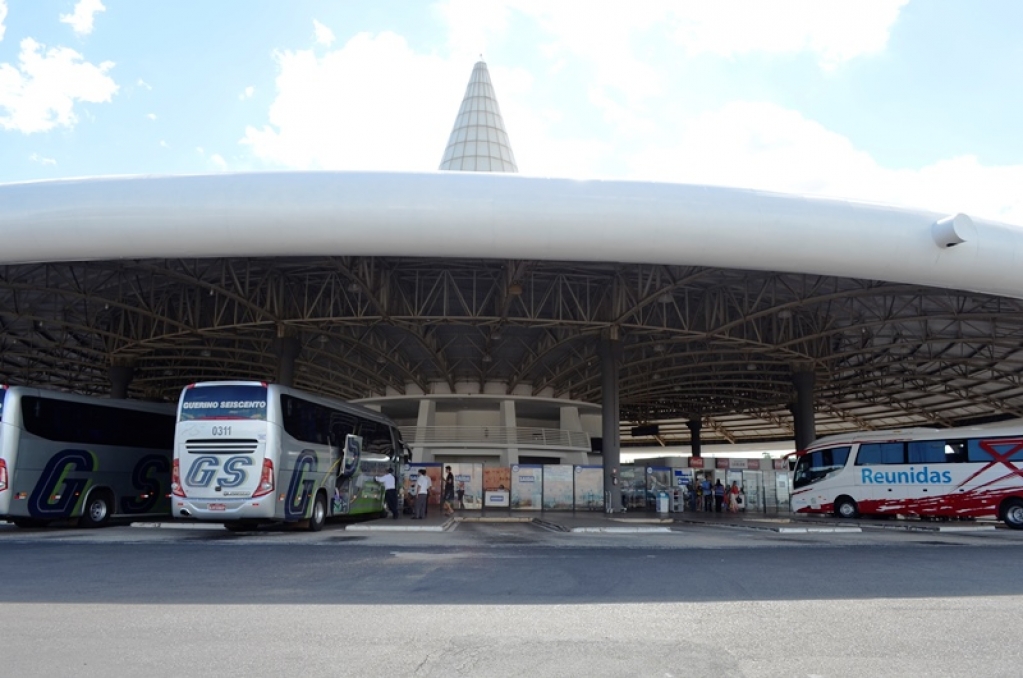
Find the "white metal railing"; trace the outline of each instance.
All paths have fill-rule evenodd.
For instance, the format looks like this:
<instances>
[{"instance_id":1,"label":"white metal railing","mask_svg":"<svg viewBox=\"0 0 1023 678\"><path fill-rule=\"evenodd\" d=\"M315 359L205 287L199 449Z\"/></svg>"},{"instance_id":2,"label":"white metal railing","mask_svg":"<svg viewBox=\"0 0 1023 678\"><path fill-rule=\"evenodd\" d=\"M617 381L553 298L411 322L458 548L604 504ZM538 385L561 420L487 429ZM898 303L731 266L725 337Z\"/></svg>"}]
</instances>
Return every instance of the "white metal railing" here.
<instances>
[{"instance_id":1,"label":"white metal railing","mask_svg":"<svg viewBox=\"0 0 1023 678\"><path fill-rule=\"evenodd\" d=\"M408 426L400 428L404 441L411 446L484 446L530 448L558 448L591 451L590 435L584 432L545 428L484 426L431 426L423 427Z\"/></svg>"}]
</instances>

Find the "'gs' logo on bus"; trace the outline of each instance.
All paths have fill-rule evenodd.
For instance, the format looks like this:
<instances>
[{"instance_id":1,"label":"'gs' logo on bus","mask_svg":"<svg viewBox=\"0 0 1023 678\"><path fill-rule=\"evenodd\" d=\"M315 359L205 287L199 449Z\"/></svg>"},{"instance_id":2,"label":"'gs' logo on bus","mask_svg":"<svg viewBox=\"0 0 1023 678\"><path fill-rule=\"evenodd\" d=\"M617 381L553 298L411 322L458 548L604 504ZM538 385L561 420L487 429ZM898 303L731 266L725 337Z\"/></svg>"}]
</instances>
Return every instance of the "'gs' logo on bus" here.
<instances>
[{"instance_id":1,"label":"'gs' logo on bus","mask_svg":"<svg viewBox=\"0 0 1023 678\"><path fill-rule=\"evenodd\" d=\"M219 457L209 455L196 458L193 462L184 483L192 487L208 487L215 478L218 487L232 488L240 486L246 481L248 474L245 468L253 465L252 457L245 456L237 456L226 459L221 468ZM222 473L218 477L218 471Z\"/></svg>"}]
</instances>

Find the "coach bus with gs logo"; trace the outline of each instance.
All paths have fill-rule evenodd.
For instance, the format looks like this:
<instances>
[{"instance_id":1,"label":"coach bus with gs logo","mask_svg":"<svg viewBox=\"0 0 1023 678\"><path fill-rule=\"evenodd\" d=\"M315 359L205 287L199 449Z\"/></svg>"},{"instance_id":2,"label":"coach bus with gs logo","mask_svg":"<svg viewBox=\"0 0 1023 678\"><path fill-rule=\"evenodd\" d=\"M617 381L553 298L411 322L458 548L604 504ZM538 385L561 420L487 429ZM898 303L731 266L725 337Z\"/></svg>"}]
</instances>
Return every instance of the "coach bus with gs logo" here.
<instances>
[{"instance_id":1,"label":"coach bus with gs logo","mask_svg":"<svg viewBox=\"0 0 1023 678\"><path fill-rule=\"evenodd\" d=\"M269 523L302 523L313 531L321 530L326 520L334 516L379 515L384 514L384 488L375 479L390 469L397 477L406 449L395 424L380 413L346 402L266 382L220 381L191 384L182 391L179 401L172 467L172 511L174 518L221 523L233 532Z\"/></svg>"},{"instance_id":2,"label":"coach bus with gs logo","mask_svg":"<svg viewBox=\"0 0 1023 678\"><path fill-rule=\"evenodd\" d=\"M808 448L797 453L792 476L791 510L795 513L828 513L844 518L855 518L862 514L919 516L923 518L952 519L997 518L1013 529L1023 529L1023 426L1016 424L966 428L932 429L922 428L836 435L817 440Z\"/></svg>"},{"instance_id":3,"label":"coach bus with gs logo","mask_svg":"<svg viewBox=\"0 0 1023 678\"><path fill-rule=\"evenodd\" d=\"M117 521L165 519L169 516L170 472L175 419L174 405L84 396L21 386L4 386L0 388L0 517L20 527L36 527L76 521L80 527L99 527Z\"/></svg>"}]
</instances>

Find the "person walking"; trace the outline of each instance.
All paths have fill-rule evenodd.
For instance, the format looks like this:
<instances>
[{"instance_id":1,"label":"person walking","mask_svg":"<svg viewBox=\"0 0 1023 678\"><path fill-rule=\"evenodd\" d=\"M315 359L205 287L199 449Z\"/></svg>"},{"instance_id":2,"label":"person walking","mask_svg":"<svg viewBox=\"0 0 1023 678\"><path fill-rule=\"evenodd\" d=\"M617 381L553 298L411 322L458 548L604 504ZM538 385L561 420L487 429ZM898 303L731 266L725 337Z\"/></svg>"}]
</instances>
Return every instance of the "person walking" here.
<instances>
[{"instance_id":1,"label":"person walking","mask_svg":"<svg viewBox=\"0 0 1023 678\"><path fill-rule=\"evenodd\" d=\"M392 470L388 468L384 475L375 477L375 480L383 485L384 491L385 506L393 519L398 519L396 482Z\"/></svg>"},{"instance_id":2,"label":"person walking","mask_svg":"<svg viewBox=\"0 0 1023 678\"><path fill-rule=\"evenodd\" d=\"M419 468L418 475L416 481L416 493L415 514L414 519L425 519L426 515L426 507L430 489L432 484L430 478L427 476L425 468Z\"/></svg>"},{"instance_id":3,"label":"person walking","mask_svg":"<svg viewBox=\"0 0 1023 678\"><path fill-rule=\"evenodd\" d=\"M725 493L725 489L719 478L715 484L713 490L715 512L720 513L722 512Z\"/></svg>"},{"instance_id":4,"label":"person walking","mask_svg":"<svg viewBox=\"0 0 1023 678\"><path fill-rule=\"evenodd\" d=\"M450 516L454 515L454 509L453 505L455 500L455 480L453 475L451 466L446 466L442 489L442 502L443 500L442 510L446 516Z\"/></svg>"}]
</instances>

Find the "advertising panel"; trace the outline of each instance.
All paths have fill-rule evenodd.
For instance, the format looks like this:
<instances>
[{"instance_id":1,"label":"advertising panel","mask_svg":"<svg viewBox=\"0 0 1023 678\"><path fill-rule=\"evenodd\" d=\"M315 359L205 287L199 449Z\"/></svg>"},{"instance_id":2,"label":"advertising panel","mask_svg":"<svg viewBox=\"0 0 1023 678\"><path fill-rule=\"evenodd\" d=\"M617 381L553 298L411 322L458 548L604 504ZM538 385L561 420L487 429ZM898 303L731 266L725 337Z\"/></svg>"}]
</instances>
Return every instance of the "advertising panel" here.
<instances>
[{"instance_id":1,"label":"advertising panel","mask_svg":"<svg viewBox=\"0 0 1023 678\"><path fill-rule=\"evenodd\" d=\"M670 467L655 467L651 466L646 468L646 488L649 508L656 508L656 503L657 497L660 492L666 492L671 498L674 488L674 470Z\"/></svg>"},{"instance_id":2,"label":"advertising panel","mask_svg":"<svg viewBox=\"0 0 1023 678\"><path fill-rule=\"evenodd\" d=\"M646 508L646 491L645 468L628 465L622 467L619 475L622 494L622 504L626 509L637 510Z\"/></svg>"},{"instance_id":3,"label":"advertising panel","mask_svg":"<svg viewBox=\"0 0 1023 678\"><path fill-rule=\"evenodd\" d=\"M573 488L574 474L572 465L544 465L543 470L543 508L548 509L573 509L574 493Z\"/></svg>"},{"instance_id":4,"label":"advertising panel","mask_svg":"<svg viewBox=\"0 0 1023 678\"><path fill-rule=\"evenodd\" d=\"M575 507L578 510L604 511L603 476L603 466L575 466L575 487L574 491Z\"/></svg>"},{"instance_id":5,"label":"advertising panel","mask_svg":"<svg viewBox=\"0 0 1023 678\"><path fill-rule=\"evenodd\" d=\"M483 466L479 463L463 463L450 463L455 481L455 509L478 510L482 509L483 489Z\"/></svg>"},{"instance_id":6,"label":"advertising panel","mask_svg":"<svg viewBox=\"0 0 1023 678\"><path fill-rule=\"evenodd\" d=\"M483 474L484 506L507 508L510 504L511 467L483 467Z\"/></svg>"},{"instance_id":7,"label":"advertising panel","mask_svg":"<svg viewBox=\"0 0 1023 678\"><path fill-rule=\"evenodd\" d=\"M539 465L514 465L511 470L511 509L542 510L543 482L543 467Z\"/></svg>"}]
</instances>

